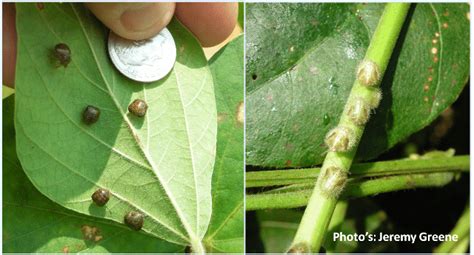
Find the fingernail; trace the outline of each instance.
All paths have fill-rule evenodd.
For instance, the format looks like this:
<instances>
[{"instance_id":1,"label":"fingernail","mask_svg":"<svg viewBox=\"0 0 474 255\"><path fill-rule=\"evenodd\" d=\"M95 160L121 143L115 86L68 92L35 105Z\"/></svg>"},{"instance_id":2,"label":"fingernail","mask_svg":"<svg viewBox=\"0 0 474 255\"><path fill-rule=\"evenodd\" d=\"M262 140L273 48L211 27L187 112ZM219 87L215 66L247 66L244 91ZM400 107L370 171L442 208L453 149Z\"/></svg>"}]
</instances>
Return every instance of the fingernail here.
<instances>
[{"instance_id":1,"label":"fingernail","mask_svg":"<svg viewBox=\"0 0 474 255\"><path fill-rule=\"evenodd\" d=\"M167 19L168 21L173 13L167 5L158 3L146 3L142 4L135 4L131 5L130 9L126 10L121 16L121 21L124 27L128 30L134 32L139 32L146 31L155 26L159 23L165 23Z\"/></svg>"}]
</instances>

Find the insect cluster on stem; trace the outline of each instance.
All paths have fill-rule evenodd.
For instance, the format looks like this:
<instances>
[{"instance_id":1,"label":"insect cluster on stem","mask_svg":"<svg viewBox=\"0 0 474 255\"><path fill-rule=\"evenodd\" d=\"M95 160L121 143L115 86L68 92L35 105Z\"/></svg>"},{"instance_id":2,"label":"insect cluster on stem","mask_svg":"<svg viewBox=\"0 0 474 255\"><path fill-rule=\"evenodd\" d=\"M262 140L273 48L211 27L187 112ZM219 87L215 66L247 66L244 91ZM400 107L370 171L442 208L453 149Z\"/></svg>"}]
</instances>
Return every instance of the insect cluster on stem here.
<instances>
[{"instance_id":1,"label":"insect cluster on stem","mask_svg":"<svg viewBox=\"0 0 474 255\"><path fill-rule=\"evenodd\" d=\"M378 65L372 61L368 60L363 60L359 66L357 72L357 79L359 84L368 89L368 96L356 96L349 99L344 113L353 124L357 126L364 126L369 120L371 112L379 105L382 95L380 90L377 86L380 82L381 77ZM325 142L331 152L346 152L352 149L359 137L356 137L353 129L348 126L338 126L328 132L325 138Z\"/></svg>"}]
</instances>

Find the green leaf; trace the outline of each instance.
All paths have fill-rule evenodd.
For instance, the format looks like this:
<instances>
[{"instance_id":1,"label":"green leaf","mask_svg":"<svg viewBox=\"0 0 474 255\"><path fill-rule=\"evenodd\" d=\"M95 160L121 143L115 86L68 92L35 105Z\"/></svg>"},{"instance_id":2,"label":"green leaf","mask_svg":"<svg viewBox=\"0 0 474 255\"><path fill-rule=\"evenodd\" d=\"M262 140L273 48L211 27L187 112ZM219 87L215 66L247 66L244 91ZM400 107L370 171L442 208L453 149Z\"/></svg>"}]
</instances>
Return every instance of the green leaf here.
<instances>
[{"instance_id":1,"label":"green leaf","mask_svg":"<svg viewBox=\"0 0 474 255\"><path fill-rule=\"evenodd\" d=\"M54 252L58 253L69 252L182 252L184 247L159 240L143 232L136 232L128 229L124 225L74 212L64 208L48 199L37 190L25 174L16 155L15 136L13 120L14 97L12 96L3 101L3 217L3 240L2 244L4 252ZM88 240L84 238L83 231L84 226L97 229L97 234L92 237L100 240Z\"/></svg>"},{"instance_id":2,"label":"green leaf","mask_svg":"<svg viewBox=\"0 0 474 255\"><path fill-rule=\"evenodd\" d=\"M238 5L238 23L241 28L244 28L244 4L243 2L239 2Z\"/></svg>"},{"instance_id":3,"label":"green leaf","mask_svg":"<svg viewBox=\"0 0 474 255\"><path fill-rule=\"evenodd\" d=\"M190 244L198 249L208 228L212 210L211 183L215 155L217 120L213 82L206 60L197 40L174 19L168 26L175 40L177 48L177 58L173 71L162 80L148 84L137 83L124 77L114 68L107 55L106 44L108 31L82 4L45 4L42 9L33 4L17 4L18 53L16 75L16 89L15 124L17 135L18 156L26 173L38 190L55 202L65 207L81 213L122 222L125 214L132 210L140 211L146 215L143 231L170 242L185 245ZM51 51L57 43L65 43L71 48L71 63L65 68L51 63ZM143 98L149 105L146 117L141 119L127 113L127 107L136 98ZM81 121L81 114L86 105L93 105L102 110L98 123L88 126ZM111 190L111 199L105 207L99 208L92 203L90 196L99 187Z\"/></svg>"},{"instance_id":4,"label":"green leaf","mask_svg":"<svg viewBox=\"0 0 474 255\"><path fill-rule=\"evenodd\" d=\"M3 249L12 252L52 252L67 249L71 252L83 251L92 252L106 251L111 252L163 252L182 251L182 247L163 242L149 236L128 231L124 226L82 215L65 209L52 202L40 194L32 185L23 173L15 154L13 122L13 100L7 99L4 106L4 159L6 165L12 158L16 162L10 169L15 169L15 173L5 172L4 179L15 185L4 185L4 192L11 198L19 189L27 190L23 203L14 207L9 204L5 207L4 220L7 233L15 231L17 223L23 221L28 225L32 224L29 219L41 226L51 225L53 227L45 227L41 235L44 243L49 243L53 245L42 245L32 242L30 238L21 238L12 242L7 240ZM237 192L243 189L243 124L236 119L236 113L243 100L243 35L231 42L218 53L211 61L210 67L215 81L217 103L220 119L218 132L217 159L213 176L213 214L208 232L205 240L209 252L243 252L243 193ZM84 225L94 226L99 228L104 239L98 242L84 241L80 228ZM120 242L112 245L114 241L105 243L105 232L112 224L111 233L121 232L115 238ZM63 220L56 222L56 215L63 216L64 214L73 215ZM76 236L72 239L63 239L59 236L65 233ZM44 205L34 210L30 210L38 204ZM18 215L25 215L30 216L26 220ZM24 235L24 232L18 231L18 236ZM62 226L60 231L54 230ZM132 238L125 241L131 234ZM15 235L10 237L15 240Z\"/></svg>"},{"instance_id":5,"label":"green leaf","mask_svg":"<svg viewBox=\"0 0 474 255\"><path fill-rule=\"evenodd\" d=\"M321 163L327 150L323 144L324 135L337 124L354 80L357 65L364 55L383 9L383 4L275 4L249 3L247 7L246 18L247 83L246 114L247 164L272 167L294 167L314 165ZM358 150L358 160L373 158L430 123L458 97L469 77L469 6L465 4L423 4L413 4L382 83L383 98L380 106L369 122Z\"/></svg>"},{"instance_id":6,"label":"green leaf","mask_svg":"<svg viewBox=\"0 0 474 255\"><path fill-rule=\"evenodd\" d=\"M259 224L260 236L266 253L282 253L287 251L291 244L302 216L302 212L293 210L285 209L287 210L267 210L257 211L257 220Z\"/></svg>"},{"instance_id":7,"label":"green leaf","mask_svg":"<svg viewBox=\"0 0 474 255\"><path fill-rule=\"evenodd\" d=\"M243 198L244 194L243 175L244 166L243 161L243 49L243 36L241 35L232 41L213 56L210 62L210 68L213 75L216 93L218 117L217 148L217 155L213 178L213 213L210 226L206 238L207 252L244 252L244 217Z\"/></svg>"}]
</instances>

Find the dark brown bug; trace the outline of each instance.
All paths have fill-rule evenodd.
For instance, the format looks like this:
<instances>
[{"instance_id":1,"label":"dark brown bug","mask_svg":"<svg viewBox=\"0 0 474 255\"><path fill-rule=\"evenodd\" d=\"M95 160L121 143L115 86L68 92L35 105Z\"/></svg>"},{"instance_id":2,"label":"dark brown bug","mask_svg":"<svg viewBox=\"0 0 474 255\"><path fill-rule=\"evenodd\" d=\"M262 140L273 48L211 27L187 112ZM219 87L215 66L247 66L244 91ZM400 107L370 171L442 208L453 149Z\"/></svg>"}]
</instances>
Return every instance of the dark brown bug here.
<instances>
[{"instance_id":1,"label":"dark brown bug","mask_svg":"<svg viewBox=\"0 0 474 255\"><path fill-rule=\"evenodd\" d=\"M108 190L100 188L94 192L91 197L95 204L99 206L103 206L108 202L110 197L110 193L109 190Z\"/></svg>"},{"instance_id":2,"label":"dark brown bug","mask_svg":"<svg viewBox=\"0 0 474 255\"><path fill-rule=\"evenodd\" d=\"M59 65L61 65L65 67L70 63L71 59L71 51L69 47L65 44L64 43L60 43L56 45L54 49L54 54L55 58L59 61Z\"/></svg>"},{"instance_id":3,"label":"dark brown bug","mask_svg":"<svg viewBox=\"0 0 474 255\"><path fill-rule=\"evenodd\" d=\"M125 215L124 220L125 224L129 226L131 229L135 230L139 230L142 228L144 221L144 216L140 212L134 211L132 211Z\"/></svg>"},{"instance_id":4,"label":"dark brown bug","mask_svg":"<svg viewBox=\"0 0 474 255\"><path fill-rule=\"evenodd\" d=\"M100 110L93 106L89 105L84 109L83 114L83 121L88 125L90 125L94 123L99 119L100 115Z\"/></svg>"},{"instance_id":5,"label":"dark brown bug","mask_svg":"<svg viewBox=\"0 0 474 255\"><path fill-rule=\"evenodd\" d=\"M128 108L129 112L135 115L136 116L141 117L145 116L148 106L145 101L144 101L140 99L136 99L130 104Z\"/></svg>"}]
</instances>

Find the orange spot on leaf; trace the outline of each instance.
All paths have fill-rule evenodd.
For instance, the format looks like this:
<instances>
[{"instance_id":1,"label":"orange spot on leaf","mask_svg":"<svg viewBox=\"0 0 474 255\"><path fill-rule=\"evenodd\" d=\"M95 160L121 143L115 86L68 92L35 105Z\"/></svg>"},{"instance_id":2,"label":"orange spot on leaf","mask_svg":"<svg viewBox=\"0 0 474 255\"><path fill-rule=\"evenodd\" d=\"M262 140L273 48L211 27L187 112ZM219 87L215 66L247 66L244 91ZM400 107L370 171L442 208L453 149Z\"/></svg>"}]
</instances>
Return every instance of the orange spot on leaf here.
<instances>
[{"instance_id":1,"label":"orange spot on leaf","mask_svg":"<svg viewBox=\"0 0 474 255\"><path fill-rule=\"evenodd\" d=\"M423 88L426 93L429 89L431 87L427 84L426 83L423 87Z\"/></svg>"}]
</instances>

